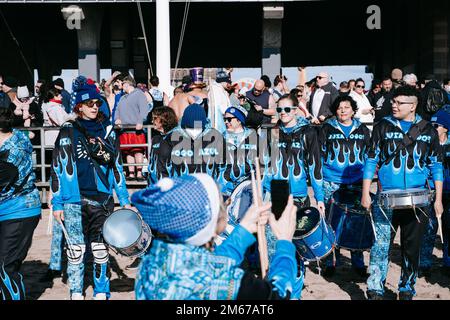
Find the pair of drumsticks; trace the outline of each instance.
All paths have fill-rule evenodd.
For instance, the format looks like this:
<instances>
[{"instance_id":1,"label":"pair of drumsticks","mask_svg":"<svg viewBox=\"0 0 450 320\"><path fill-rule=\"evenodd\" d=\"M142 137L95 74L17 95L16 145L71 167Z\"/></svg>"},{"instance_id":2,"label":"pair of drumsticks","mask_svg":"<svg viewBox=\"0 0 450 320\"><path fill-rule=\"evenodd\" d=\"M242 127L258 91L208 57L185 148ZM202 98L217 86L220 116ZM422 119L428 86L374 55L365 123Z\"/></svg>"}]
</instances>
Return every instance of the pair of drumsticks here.
<instances>
[{"instance_id":1,"label":"pair of drumsticks","mask_svg":"<svg viewBox=\"0 0 450 320\"><path fill-rule=\"evenodd\" d=\"M258 224L257 232L258 246L259 252L262 277L264 279L266 275L267 271L269 267L268 258L267 241L265 231L265 226ZM251 180L253 199L253 204L258 207L262 205L263 199L261 177L261 173L260 169L259 158L255 157L255 170L253 170L251 170ZM255 177L255 171L256 170L256 180Z\"/></svg>"}]
</instances>

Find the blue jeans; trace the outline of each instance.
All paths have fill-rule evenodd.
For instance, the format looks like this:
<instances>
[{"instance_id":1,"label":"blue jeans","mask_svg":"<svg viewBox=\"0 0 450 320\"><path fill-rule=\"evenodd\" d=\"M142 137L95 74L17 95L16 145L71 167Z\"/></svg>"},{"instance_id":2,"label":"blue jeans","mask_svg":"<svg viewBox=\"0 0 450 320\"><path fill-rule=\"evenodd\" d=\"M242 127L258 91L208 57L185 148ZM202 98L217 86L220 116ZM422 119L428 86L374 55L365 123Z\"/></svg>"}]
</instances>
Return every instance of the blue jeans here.
<instances>
[{"instance_id":1,"label":"blue jeans","mask_svg":"<svg viewBox=\"0 0 450 320\"><path fill-rule=\"evenodd\" d=\"M437 218L436 218L433 206L429 206L431 207L430 222L427 226L427 228L423 238L423 241L420 256L420 268L431 268L433 260L433 251L435 244L438 226ZM450 267L450 259L448 249L448 232L445 232L445 226L443 226L444 235L443 254L443 258L442 265L445 267ZM450 218L450 205L447 204L443 214ZM437 241L441 241L440 239Z\"/></svg>"},{"instance_id":2,"label":"blue jeans","mask_svg":"<svg viewBox=\"0 0 450 320\"><path fill-rule=\"evenodd\" d=\"M53 220L52 230L51 253L50 261L49 265L49 269L57 271L61 271L62 269L62 261L63 239L63 234L62 229L60 223L56 221L56 219Z\"/></svg>"},{"instance_id":3,"label":"blue jeans","mask_svg":"<svg viewBox=\"0 0 450 320\"><path fill-rule=\"evenodd\" d=\"M418 209L415 215L412 209L399 210L383 209L387 219L378 205L374 205L372 213L375 225L376 239L370 253L369 271L370 275L367 281L368 286L368 290L383 295L389 264L389 249L394 237L391 237L391 223L396 231L400 225L401 236L400 240L401 244L402 267L399 285L399 292L408 291L415 295L415 285L418 272L421 242L428 223L428 218Z\"/></svg>"}]
</instances>

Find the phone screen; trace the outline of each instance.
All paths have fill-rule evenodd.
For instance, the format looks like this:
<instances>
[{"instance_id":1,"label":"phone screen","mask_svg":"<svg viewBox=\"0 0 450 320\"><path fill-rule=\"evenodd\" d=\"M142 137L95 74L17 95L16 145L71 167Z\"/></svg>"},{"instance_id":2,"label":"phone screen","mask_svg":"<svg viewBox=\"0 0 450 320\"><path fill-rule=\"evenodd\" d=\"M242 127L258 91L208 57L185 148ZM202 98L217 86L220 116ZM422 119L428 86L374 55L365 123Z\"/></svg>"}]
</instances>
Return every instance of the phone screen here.
<instances>
[{"instance_id":1,"label":"phone screen","mask_svg":"<svg viewBox=\"0 0 450 320\"><path fill-rule=\"evenodd\" d=\"M272 211L278 221L281 216L287 204L290 193L289 180L271 180L271 193Z\"/></svg>"}]
</instances>

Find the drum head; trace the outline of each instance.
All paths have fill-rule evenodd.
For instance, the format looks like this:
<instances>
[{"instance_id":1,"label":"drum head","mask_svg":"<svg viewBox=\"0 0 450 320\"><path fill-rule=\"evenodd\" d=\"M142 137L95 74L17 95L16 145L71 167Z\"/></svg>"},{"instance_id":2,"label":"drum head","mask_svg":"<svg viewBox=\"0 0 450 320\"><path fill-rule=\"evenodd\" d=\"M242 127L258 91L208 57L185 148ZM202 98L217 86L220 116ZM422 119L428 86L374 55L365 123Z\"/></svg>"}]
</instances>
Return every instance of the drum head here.
<instances>
[{"instance_id":1,"label":"drum head","mask_svg":"<svg viewBox=\"0 0 450 320\"><path fill-rule=\"evenodd\" d=\"M141 219L135 211L128 209L119 209L111 214L107 219L104 224L103 229L103 236L105 241L110 245L116 248L126 248L130 246L136 242L139 238L141 234L142 230L142 226Z\"/></svg>"},{"instance_id":2,"label":"drum head","mask_svg":"<svg viewBox=\"0 0 450 320\"><path fill-rule=\"evenodd\" d=\"M297 209L297 221L296 230L294 234L294 238L302 237L312 231L320 222L320 212L316 208L312 207Z\"/></svg>"},{"instance_id":3,"label":"drum head","mask_svg":"<svg viewBox=\"0 0 450 320\"><path fill-rule=\"evenodd\" d=\"M336 205L342 209L350 211L354 213L358 213L365 214L367 210L361 206L362 190L361 188L353 187L349 188L343 188L339 189L333 193L333 204ZM371 198L373 199L375 195L371 193Z\"/></svg>"},{"instance_id":4,"label":"drum head","mask_svg":"<svg viewBox=\"0 0 450 320\"><path fill-rule=\"evenodd\" d=\"M230 219L238 224L252 204L253 200L253 196L251 184L251 181L247 180L240 183L234 190L230 198L230 204L227 208L228 215Z\"/></svg>"}]
</instances>

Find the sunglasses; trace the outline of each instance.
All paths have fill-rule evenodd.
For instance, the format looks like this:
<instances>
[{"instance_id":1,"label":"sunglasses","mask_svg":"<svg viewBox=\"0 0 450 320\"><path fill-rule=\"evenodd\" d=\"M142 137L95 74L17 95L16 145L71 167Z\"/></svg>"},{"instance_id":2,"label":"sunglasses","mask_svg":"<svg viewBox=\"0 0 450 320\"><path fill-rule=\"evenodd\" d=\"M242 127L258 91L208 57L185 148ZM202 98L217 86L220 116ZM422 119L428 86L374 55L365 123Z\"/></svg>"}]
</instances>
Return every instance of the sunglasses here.
<instances>
[{"instance_id":1,"label":"sunglasses","mask_svg":"<svg viewBox=\"0 0 450 320\"><path fill-rule=\"evenodd\" d=\"M260 90L255 88L252 90L255 92L263 92L263 89Z\"/></svg>"},{"instance_id":2,"label":"sunglasses","mask_svg":"<svg viewBox=\"0 0 450 320\"><path fill-rule=\"evenodd\" d=\"M224 118L224 122L230 122L230 124L232 120L237 118L235 117L224 117L223 120Z\"/></svg>"},{"instance_id":3,"label":"sunglasses","mask_svg":"<svg viewBox=\"0 0 450 320\"><path fill-rule=\"evenodd\" d=\"M360 88L364 89L366 87L362 85L356 85L356 88Z\"/></svg>"},{"instance_id":4,"label":"sunglasses","mask_svg":"<svg viewBox=\"0 0 450 320\"><path fill-rule=\"evenodd\" d=\"M297 108L298 107L277 107L276 109L277 113L282 113L284 111L285 113L289 113Z\"/></svg>"},{"instance_id":5,"label":"sunglasses","mask_svg":"<svg viewBox=\"0 0 450 320\"><path fill-rule=\"evenodd\" d=\"M328 78L327 77L317 76L316 78L319 80L324 79Z\"/></svg>"},{"instance_id":6,"label":"sunglasses","mask_svg":"<svg viewBox=\"0 0 450 320\"><path fill-rule=\"evenodd\" d=\"M399 106L407 104L413 104L413 102L404 102L396 100L391 100L391 104L394 105L394 104Z\"/></svg>"},{"instance_id":7,"label":"sunglasses","mask_svg":"<svg viewBox=\"0 0 450 320\"><path fill-rule=\"evenodd\" d=\"M97 106L99 108L102 104L103 103L99 100L89 100L88 102L82 103L85 105L89 107L90 108L94 108L92 107Z\"/></svg>"},{"instance_id":8,"label":"sunglasses","mask_svg":"<svg viewBox=\"0 0 450 320\"><path fill-rule=\"evenodd\" d=\"M438 127L443 127L441 124L437 123L432 123L432 126L436 129L440 128Z\"/></svg>"}]
</instances>

